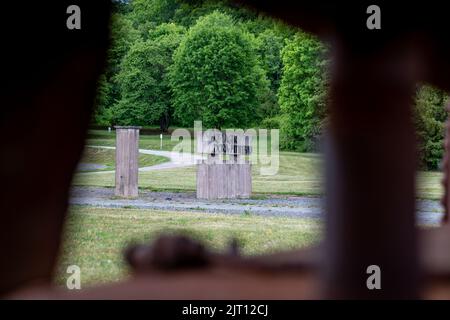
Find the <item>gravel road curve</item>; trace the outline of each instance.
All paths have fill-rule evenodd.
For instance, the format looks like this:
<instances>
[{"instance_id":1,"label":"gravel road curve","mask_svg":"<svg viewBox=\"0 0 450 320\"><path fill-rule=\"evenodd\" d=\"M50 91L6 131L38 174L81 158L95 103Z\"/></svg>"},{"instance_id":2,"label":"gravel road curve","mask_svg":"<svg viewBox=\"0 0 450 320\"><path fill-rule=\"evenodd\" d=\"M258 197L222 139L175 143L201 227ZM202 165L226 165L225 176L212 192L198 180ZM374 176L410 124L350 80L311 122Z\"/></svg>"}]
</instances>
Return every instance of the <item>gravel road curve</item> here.
<instances>
[{"instance_id":1,"label":"gravel road curve","mask_svg":"<svg viewBox=\"0 0 450 320\"><path fill-rule=\"evenodd\" d=\"M320 219L324 219L324 203L323 198L317 197L285 196L263 196L259 199L213 200L202 200L196 199L194 192L185 192L181 193L173 192L160 192L140 191L138 199L117 199L114 195L114 188L84 187L73 187L71 193L70 204L75 205L86 205L99 207L120 208L127 207L145 209L165 210L172 211L192 211L210 213L262 215L263 216L278 216ZM430 225L439 224L443 214L443 210L439 201L427 200L418 200L417 205L417 216L419 224Z\"/></svg>"}]
</instances>

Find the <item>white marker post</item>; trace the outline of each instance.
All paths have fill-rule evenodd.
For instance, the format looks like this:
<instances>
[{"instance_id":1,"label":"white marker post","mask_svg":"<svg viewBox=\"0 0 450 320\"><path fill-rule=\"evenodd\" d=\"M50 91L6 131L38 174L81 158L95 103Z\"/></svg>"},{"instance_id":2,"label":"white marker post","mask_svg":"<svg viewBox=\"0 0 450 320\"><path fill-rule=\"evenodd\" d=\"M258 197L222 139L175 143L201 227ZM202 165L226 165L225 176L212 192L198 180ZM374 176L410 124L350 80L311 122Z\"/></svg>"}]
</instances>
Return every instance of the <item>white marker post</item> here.
<instances>
[{"instance_id":1,"label":"white marker post","mask_svg":"<svg viewBox=\"0 0 450 320\"><path fill-rule=\"evenodd\" d=\"M160 137L160 149L162 149L163 143L163 135L161 132Z\"/></svg>"}]
</instances>

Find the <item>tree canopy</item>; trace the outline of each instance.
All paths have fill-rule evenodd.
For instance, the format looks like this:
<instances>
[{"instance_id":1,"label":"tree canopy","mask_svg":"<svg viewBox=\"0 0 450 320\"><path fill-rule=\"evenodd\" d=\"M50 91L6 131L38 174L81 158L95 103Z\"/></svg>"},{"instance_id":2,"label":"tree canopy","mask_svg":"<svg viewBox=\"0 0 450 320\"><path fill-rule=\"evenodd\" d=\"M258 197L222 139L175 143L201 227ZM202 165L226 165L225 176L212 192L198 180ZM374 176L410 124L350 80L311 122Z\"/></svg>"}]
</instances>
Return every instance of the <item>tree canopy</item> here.
<instances>
[{"instance_id":1,"label":"tree canopy","mask_svg":"<svg viewBox=\"0 0 450 320\"><path fill-rule=\"evenodd\" d=\"M447 113L445 109L445 105L448 99L448 95L441 90L440 90L427 85L418 87L414 112L414 118L418 140L419 156L419 165L425 169L438 169L443 156L444 127L447 117Z\"/></svg>"},{"instance_id":2,"label":"tree canopy","mask_svg":"<svg viewBox=\"0 0 450 320\"><path fill-rule=\"evenodd\" d=\"M228 0L120 0L116 0L111 23L111 45L108 55L108 65L99 80L95 114L93 119L97 125L126 125L159 126L163 132L170 126L192 127L194 120L202 120L205 126L218 128L241 127L281 128L280 145L283 150L314 151L326 127L329 74L329 48L314 37L298 29L287 26L274 19L251 11ZM414 110L414 121L416 125L421 168L437 169L443 152L443 126L447 115L443 107L448 98L445 93L429 86L420 85L417 89Z\"/></svg>"},{"instance_id":3,"label":"tree canopy","mask_svg":"<svg viewBox=\"0 0 450 320\"><path fill-rule=\"evenodd\" d=\"M171 85L173 93L174 115L182 125L191 126L195 120L202 120L206 126L219 128L228 127L244 127L253 123L255 110L259 107L259 94L267 83L258 62L254 46L254 39L235 24L231 17L222 13L214 12L202 18L191 28L186 37L181 43L174 56L174 64L171 70Z\"/></svg>"},{"instance_id":4,"label":"tree canopy","mask_svg":"<svg viewBox=\"0 0 450 320\"><path fill-rule=\"evenodd\" d=\"M300 151L310 151L314 149L313 141L321 133L322 123L326 115L327 89L327 68L328 62L326 54L326 47L314 37L310 35L302 33L298 33L295 37L286 44L282 51L283 69L283 75L280 86L279 93L279 102L283 116L281 125L282 143L283 147Z\"/></svg>"},{"instance_id":5,"label":"tree canopy","mask_svg":"<svg viewBox=\"0 0 450 320\"><path fill-rule=\"evenodd\" d=\"M171 95L169 86L168 69L172 62L172 57L173 53L178 46L182 38L185 31L183 28L174 24L162 24L152 30L148 33L147 40L136 41L123 59L120 70L117 76L117 82L120 88L121 98L114 108L113 113L113 119L118 123L126 125L144 125L159 122L161 130L166 131L170 123L171 111Z\"/></svg>"}]
</instances>

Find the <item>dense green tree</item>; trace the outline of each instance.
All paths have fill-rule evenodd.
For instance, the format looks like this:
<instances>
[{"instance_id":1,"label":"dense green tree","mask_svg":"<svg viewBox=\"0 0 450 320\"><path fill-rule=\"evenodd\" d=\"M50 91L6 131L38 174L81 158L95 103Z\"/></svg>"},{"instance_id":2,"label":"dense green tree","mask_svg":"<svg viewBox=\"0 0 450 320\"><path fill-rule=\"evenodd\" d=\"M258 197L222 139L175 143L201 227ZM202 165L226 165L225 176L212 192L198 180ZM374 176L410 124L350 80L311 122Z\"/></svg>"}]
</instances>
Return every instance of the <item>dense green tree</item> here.
<instances>
[{"instance_id":1,"label":"dense green tree","mask_svg":"<svg viewBox=\"0 0 450 320\"><path fill-rule=\"evenodd\" d=\"M195 24L199 18L208 15L215 11L217 11L232 16L237 21L247 21L256 17L256 14L249 10L238 5L232 1L228 0L182 0L179 7L175 12L174 19L175 22L185 26L189 27Z\"/></svg>"},{"instance_id":2,"label":"dense green tree","mask_svg":"<svg viewBox=\"0 0 450 320\"><path fill-rule=\"evenodd\" d=\"M259 33L256 39L256 43L257 53L262 67L269 82L269 90L264 94L261 102L260 113L261 113L260 118L263 119L272 118L279 115L280 109L278 104L277 93L280 85L282 68L281 51L284 45L284 38L272 28L266 28L263 32Z\"/></svg>"},{"instance_id":3,"label":"dense green tree","mask_svg":"<svg viewBox=\"0 0 450 320\"><path fill-rule=\"evenodd\" d=\"M130 4L130 0L112 0L112 11L116 13L119 13L124 14L129 13L132 9Z\"/></svg>"},{"instance_id":4,"label":"dense green tree","mask_svg":"<svg viewBox=\"0 0 450 320\"><path fill-rule=\"evenodd\" d=\"M115 0L111 22L111 45L104 74L99 79L94 118L95 122L102 125L123 124L150 125L159 124L163 131L175 120L179 124L190 127L195 119L203 120L207 127L243 127L251 125L269 128L281 128L281 148L300 151L313 151L315 137L321 133L326 117L328 62L326 47L315 38L271 18L246 9L230 0ZM417 92L414 117L419 145L420 166L426 169L436 169L442 157L443 149L444 125L447 115L443 108L448 96L441 91L429 86L419 86Z\"/></svg>"},{"instance_id":5,"label":"dense green tree","mask_svg":"<svg viewBox=\"0 0 450 320\"><path fill-rule=\"evenodd\" d=\"M173 18L177 9L179 8L180 4L178 0L133 0L131 3L130 17L133 22L134 27L141 33L144 38L148 35L148 31L153 28L163 23L173 22Z\"/></svg>"},{"instance_id":6,"label":"dense green tree","mask_svg":"<svg viewBox=\"0 0 450 320\"><path fill-rule=\"evenodd\" d=\"M127 15L120 13L113 13L111 20L111 45L107 55L107 64L105 72L100 78L98 84L97 95L95 103L96 109L95 108L94 118L95 122L102 125L112 125L112 113L111 108L116 101L120 99L120 94L118 85L115 80L115 76L119 72L122 59L127 53L132 44L140 38L138 32L132 26L132 22Z\"/></svg>"},{"instance_id":7,"label":"dense green tree","mask_svg":"<svg viewBox=\"0 0 450 320\"><path fill-rule=\"evenodd\" d=\"M236 25L230 16L218 12L214 12L209 15L201 18L190 30L174 54L174 63L170 75L173 94L174 114L181 124L192 127L194 120L202 120L205 126L218 128L231 127L244 127L256 122L256 111L260 106L261 97L267 89L268 83L258 62L255 50L254 38Z\"/></svg>"},{"instance_id":8,"label":"dense green tree","mask_svg":"<svg viewBox=\"0 0 450 320\"><path fill-rule=\"evenodd\" d=\"M163 131L175 120L179 124L191 127L195 119L203 120L207 127L243 127L252 125L269 128L281 128L281 148L300 151L311 151L315 149L315 137L321 134L326 118L328 75L328 60L326 47L314 37L297 30L271 18L246 9L230 0L114 0L113 13L111 21L111 46L108 53L106 70L99 79L94 122L103 125L122 124L151 125L159 124ZM442 157L443 150L444 124L447 114L443 107L448 97L445 93L429 86L418 86L413 116L417 132L421 168L436 169Z\"/></svg>"},{"instance_id":9,"label":"dense green tree","mask_svg":"<svg viewBox=\"0 0 450 320\"><path fill-rule=\"evenodd\" d=\"M269 28L264 31L258 35L257 40L257 52L260 57L262 65L265 71L270 82L270 86L273 91L277 93L281 80L282 66L281 51L284 46L284 38L280 35L276 33L273 29Z\"/></svg>"},{"instance_id":10,"label":"dense green tree","mask_svg":"<svg viewBox=\"0 0 450 320\"><path fill-rule=\"evenodd\" d=\"M445 107L448 97L446 93L430 86L425 85L419 87L417 92L416 99L414 117L419 146L418 146L420 166L425 169L437 169L443 156L444 125L447 117L447 113Z\"/></svg>"},{"instance_id":11,"label":"dense green tree","mask_svg":"<svg viewBox=\"0 0 450 320\"><path fill-rule=\"evenodd\" d=\"M140 38L138 31L133 27L133 23L129 15L125 14L113 14L111 21L111 44L110 48L108 52L108 60L109 68L111 73L116 73L119 69L122 58L126 55L132 44Z\"/></svg>"},{"instance_id":12,"label":"dense green tree","mask_svg":"<svg viewBox=\"0 0 450 320\"><path fill-rule=\"evenodd\" d=\"M120 87L121 97L120 101L115 105L113 115L114 122L123 125L150 125L158 123L162 131L166 131L170 123L171 113L171 97L167 74L168 68L172 63L172 59L173 53L178 46L185 32L184 28L183 28L172 23L168 24L162 24L150 31L145 41L138 41L132 46L122 62L120 71L117 77L117 81Z\"/></svg>"},{"instance_id":13,"label":"dense green tree","mask_svg":"<svg viewBox=\"0 0 450 320\"><path fill-rule=\"evenodd\" d=\"M288 41L282 51L283 71L283 75L279 90L279 103L283 115L281 126L281 146L287 149L301 151L310 151L314 149L314 138L321 134L322 127L322 123L326 115L328 74L327 69L328 64L326 47L313 36L305 33L299 32L292 40Z\"/></svg>"},{"instance_id":14,"label":"dense green tree","mask_svg":"<svg viewBox=\"0 0 450 320\"><path fill-rule=\"evenodd\" d=\"M104 73L99 78L97 88L97 93L95 103L94 119L96 124L108 126L111 125L111 121L112 117L111 110L112 101L113 93L112 95L113 86L110 81L109 82Z\"/></svg>"}]
</instances>

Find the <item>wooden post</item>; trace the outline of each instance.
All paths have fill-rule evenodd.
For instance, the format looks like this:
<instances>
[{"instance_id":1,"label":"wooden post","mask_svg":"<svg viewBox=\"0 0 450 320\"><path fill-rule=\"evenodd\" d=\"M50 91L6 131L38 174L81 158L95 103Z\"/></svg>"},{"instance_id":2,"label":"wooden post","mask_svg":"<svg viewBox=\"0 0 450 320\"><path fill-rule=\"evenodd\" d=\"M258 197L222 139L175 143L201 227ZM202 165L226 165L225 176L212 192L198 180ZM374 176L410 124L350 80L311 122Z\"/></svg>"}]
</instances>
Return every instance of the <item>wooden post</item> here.
<instances>
[{"instance_id":1,"label":"wooden post","mask_svg":"<svg viewBox=\"0 0 450 320\"><path fill-rule=\"evenodd\" d=\"M197 198L202 199L224 199L245 198L249 198L252 192L251 173L251 165L249 162L241 163L231 163L221 162L209 163L206 161L202 161L197 166Z\"/></svg>"},{"instance_id":2,"label":"wooden post","mask_svg":"<svg viewBox=\"0 0 450 320\"><path fill-rule=\"evenodd\" d=\"M198 150L207 156L207 160L199 162L197 166L197 198L210 200L219 199L250 198L252 190L251 163L244 158L251 153L252 136L242 133L229 133L225 134L217 131L200 137L198 141ZM217 140L222 137L220 142Z\"/></svg>"},{"instance_id":3,"label":"wooden post","mask_svg":"<svg viewBox=\"0 0 450 320\"><path fill-rule=\"evenodd\" d=\"M331 298L366 298L401 299L418 297L419 281L415 219L415 186L416 154L411 102L414 92L416 80L408 71L412 69L406 55L398 50L390 50L391 55L353 53L352 48L349 44L336 54L333 78L330 128L331 138L327 161L327 222L325 267L327 296ZM366 282L369 276L366 269L372 265L380 266L381 274L381 290L370 290Z\"/></svg>"},{"instance_id":4,"label":"wooden post","mask_svg":"<svg viewBox=\"0 0 450 320\"><path fill-rule=\"evenodd\" d=\"M442 220L442 224L443 223L447 224L449 220L450 202L450 195L449 197L450 191L450 118L448 118L445 125L444 155L442 168L443 172L443 178L441 182L444 190L444 192L441 199L441 203L444 208L444 215ZM450 112L450 103L447 107L447 112Z\"/></svg>"},{"instance_id":5,"label":"wooden post","mask_svg":"<svg viewBox=\"0 0 450 320\"><path fill-rule=\"evenodd\" d=\"M139 142L139 131L140 127L132 126L116 126L116 162L115 185L115 195L121 197L134 198L138 196L138 164Z\"/></svg>"}]
</instances>

